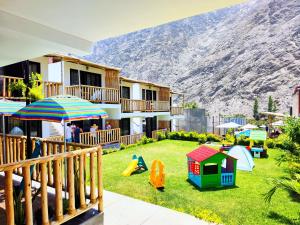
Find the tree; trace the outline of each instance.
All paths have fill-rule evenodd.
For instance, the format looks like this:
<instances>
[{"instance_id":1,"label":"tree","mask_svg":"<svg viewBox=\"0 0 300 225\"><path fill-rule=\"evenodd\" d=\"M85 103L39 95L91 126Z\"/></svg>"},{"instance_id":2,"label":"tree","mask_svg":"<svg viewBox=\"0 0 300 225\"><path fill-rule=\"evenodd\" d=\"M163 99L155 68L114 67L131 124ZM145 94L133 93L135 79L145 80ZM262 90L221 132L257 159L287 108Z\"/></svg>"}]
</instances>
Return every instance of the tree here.
<instances>
[{"instance_id":1,"label":"tree","mask_svg":"<svg viewBox=\"0 0 300 225\"><path fill-rule=\"evenodd\" d=\"M255 98L253 109L253 117L255 120L259 120L259 115L258 111L259 105L258 104L258 100L259 99Z\"/></svg>"},{"instance_id":2,"label":"tree","mask_svg":"<svg viewBox=\"0 0 300 225\"><path fill-rule=\"evenodd\" d=\"M272 112L277 112L278 108L277 110L277 105L276 101L273 101L273 107Z\"/></svg>"},{"instance_id":3,"label":"tree","mask_svg":"<svg viewBox=\"0 0 300 225\"><path fill-rule=\"evenodd\" d=\"M190 102L185 103L184 108L187 109L194 109L198 108L198 104L194 101Z\"/></svg>"},{"instance_id":4,"label":"tree","mask_svg":"<svg viewBox=\"0 0 300 225\"><path fill-rule=\"evenodd\" d=\"M274 102L271 95L270 97L269 95L268 104L268 112L273 112L273 109L274 105L273 107Z\"/></svg>"}]
</instances>

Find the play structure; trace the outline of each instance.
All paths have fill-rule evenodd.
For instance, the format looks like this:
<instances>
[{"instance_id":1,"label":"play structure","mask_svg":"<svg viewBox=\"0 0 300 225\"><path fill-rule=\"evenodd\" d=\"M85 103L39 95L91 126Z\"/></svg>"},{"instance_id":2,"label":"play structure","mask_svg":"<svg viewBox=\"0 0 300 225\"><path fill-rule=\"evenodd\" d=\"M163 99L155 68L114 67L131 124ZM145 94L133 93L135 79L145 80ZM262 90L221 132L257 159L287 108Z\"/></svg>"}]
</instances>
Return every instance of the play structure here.
<instances>
[{"instance_id":1,"label":"play structure","mask_svg":"<svg viewBox=\"0 0 300 225\"><path fill-rule=\"evenodd\" d=\"M134 173L140 173L148 170L148 169L144 160L142 156L137 157L136 155L133 155L132 160L129 164L127 168L123 171L122 175L125 176L129 176Z\"/></svg>"},{"instance_id":2,"label":"play structure","mask_svg":"<svg viewBox=\"0 0 300 225\"><path fill-rule=\"evenodd\" d=\"M255 164L254 163L253 158L249 151L244 146L240 146L238 145L233 147L228 151L228 155L237 159L237 169L247 171L252 171Z\"/></svg>"},{"instance_id":3,"label":"play structure","mask_svg":"<svg viewBox=\"0 0 300 225\"><path fill-rule=\"evenodd\" d=\"M189 181L200 188L214 187L231 186L235 186L236 176L236 168L237 160L231 156L204 145L201 145L200 147L191 152L187 154L188 168L188 177Z\"/></svg>"},{"instance_id":4,"label":"play structure","mask_svg":"<svg viewBox=\"0 0 300 225\"><path fill-rule=\"evenodd\" d=\"M150 182L155 188L160 189L164 188L165 178L164 168L164 164L159 160L154 160L152 163L150 175ZM157 172L157 166L158 168L158 175Z\"/></svg>"},{"instance_id":5,"label":"play structure","mask_svg":"<svg viewBox=\"0 0 300 225\"><path fill-rule=\"evenodd\" d=\"M265 141L266 141L267 137L267 132L263 130L251 130L250 134L250 138L251 142L250 143L250 147L252 156L256 158L263 158L267 157L267 149ZM263 143L259 145L255 144L255 141L262 141Z\"/></svg>"}]
</instances>

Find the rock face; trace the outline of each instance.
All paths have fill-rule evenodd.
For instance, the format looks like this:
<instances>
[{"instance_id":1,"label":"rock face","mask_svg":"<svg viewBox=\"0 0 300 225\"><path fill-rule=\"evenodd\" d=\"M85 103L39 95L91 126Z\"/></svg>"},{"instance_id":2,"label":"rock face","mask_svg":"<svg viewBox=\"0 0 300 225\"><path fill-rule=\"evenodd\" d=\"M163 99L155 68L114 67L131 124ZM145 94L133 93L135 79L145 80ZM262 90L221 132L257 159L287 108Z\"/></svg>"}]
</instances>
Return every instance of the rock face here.
<instances>
[{"instance_id":1,"label":"rock face","mask_svg":"<svg viewBox=\"0 0 300 225\"><path fill-rule=\"evenodd\" d=\"M96 62L121 67L123 75L130 77L169 85L176 90L184 93L189 102L194 100L209 111L211 115L220 113L225 114L237 114L241 113L251 116L255 96L259 98L261 112L267 109L267 100L270 95L277 101L279 112L288 112L291 101L292 87L300 82L300 0L252 0L246 3L232 7L143 30L118 37L105 40L95 43L93 53L85 58Z\"/></svg>"}]
</instances>

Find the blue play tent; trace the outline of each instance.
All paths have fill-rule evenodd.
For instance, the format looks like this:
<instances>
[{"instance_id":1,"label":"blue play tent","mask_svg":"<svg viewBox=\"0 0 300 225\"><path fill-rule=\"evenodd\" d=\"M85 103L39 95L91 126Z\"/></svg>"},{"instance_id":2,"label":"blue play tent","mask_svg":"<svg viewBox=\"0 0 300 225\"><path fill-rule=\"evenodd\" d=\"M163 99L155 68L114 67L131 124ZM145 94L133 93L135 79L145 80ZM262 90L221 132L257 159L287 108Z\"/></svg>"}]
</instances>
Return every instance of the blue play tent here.
<instances>
[{"instance_id":1,"label":"blue play tent","mask_svg":"<svg viewBox=\"0 0 300 225\"><path fill-rule=\"evenodd\" d=\"M228 155L229 155L237 159L237 169L240 170L248 171L252 171L255 164L254 163L253 158L249 151L243 146L240 146L238 145L233 147L228 151Z\"/></svg>"}]
</instances>

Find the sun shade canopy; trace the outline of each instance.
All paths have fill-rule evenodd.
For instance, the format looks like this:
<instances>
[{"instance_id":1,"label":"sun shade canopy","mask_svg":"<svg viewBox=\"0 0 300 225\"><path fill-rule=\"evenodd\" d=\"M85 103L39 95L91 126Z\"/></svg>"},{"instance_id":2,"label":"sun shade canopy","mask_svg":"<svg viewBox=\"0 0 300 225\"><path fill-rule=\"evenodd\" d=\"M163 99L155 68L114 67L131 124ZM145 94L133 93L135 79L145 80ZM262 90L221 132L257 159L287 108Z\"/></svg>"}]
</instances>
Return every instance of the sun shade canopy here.
<instances>
[{"instance_id":1,"label":"sun shade canopy","mask_svg":"<svg viewBox=\"0 0 300 225\"><path fill-rule=\"evenodd\" d=\"M12 117L23 120L41 120L55 122L68 122L89 119L105 118L108 117L107 113L101 109L100 105L92 103L86 100L73 96L54 96L37 101L21 109L17 112L12 115Z\"/></svg>"},{"instance_id":2,"label":"sun shade canopy","mask_svg":"<svg viewBox=\"0 0 300 225\"><path fill-rule=\"evenodd\" d=\"M1 99L0 102L0 115L9 116L10 116L14 113L21 109L21 108L25 106L25 102L21 102L11 101L5 99Z\"/></svg>"}]
</instances>

